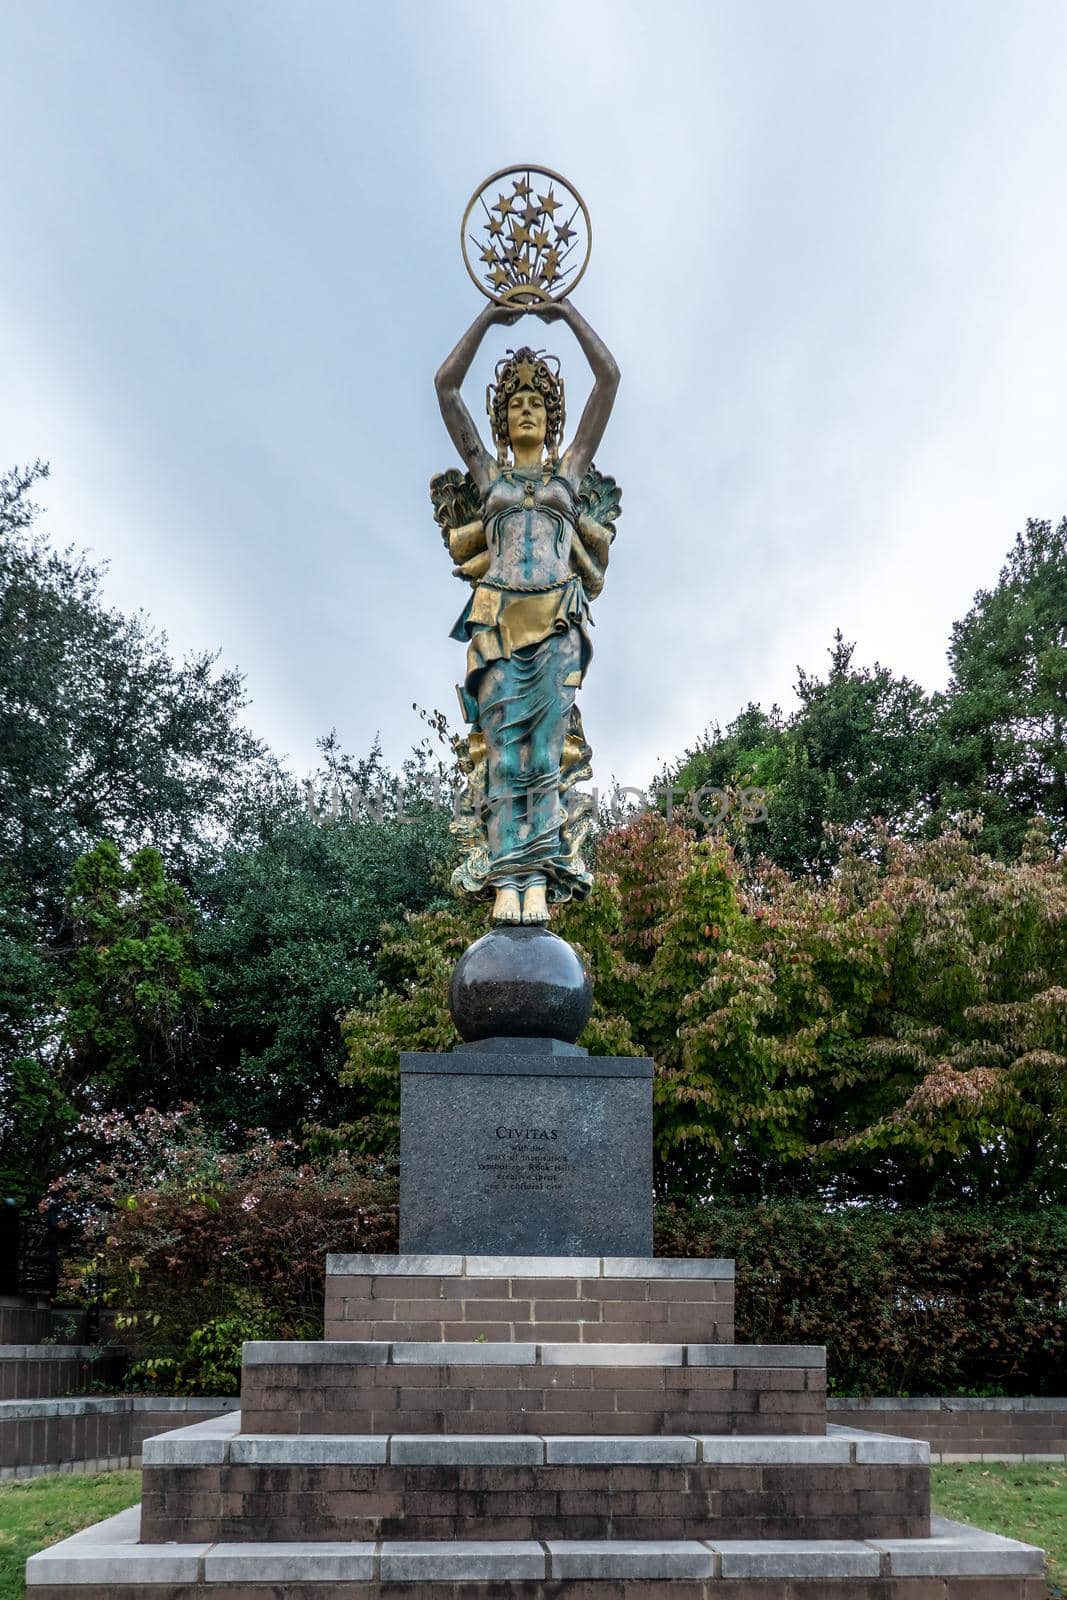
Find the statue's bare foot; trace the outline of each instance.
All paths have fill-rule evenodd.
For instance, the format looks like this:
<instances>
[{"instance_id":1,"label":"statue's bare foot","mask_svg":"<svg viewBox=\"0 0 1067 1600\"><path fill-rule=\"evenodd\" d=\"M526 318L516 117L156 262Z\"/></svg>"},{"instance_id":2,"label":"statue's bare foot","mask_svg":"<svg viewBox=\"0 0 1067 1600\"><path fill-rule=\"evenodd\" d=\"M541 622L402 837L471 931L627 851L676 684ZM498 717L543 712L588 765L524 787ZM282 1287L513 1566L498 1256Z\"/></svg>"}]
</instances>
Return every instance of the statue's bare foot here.
<instances>
[{"instance_id":1,"label":"statue's bare foot","mask_svg":"<svg viewBox=\"0 0 1067 1600\"><path fill-rule=\"evenodd\" d=\"M524 924L546 924L551 919L546 901L546 890L543 884L529 887L524 893L522 908L522 920Z\"/></svg>"},{"instance_id":2,"label":"statue's bare foot","mask_svg":"<svg viewBox=\"0 0 1067 1600\"><path fill-rule=\"evenodd\" d=\"M493 921L497 923L516 924L522 922L522 914L519 893L515 888L501 888L496 891L493 913Z\"/></svg>"}]
</instances>

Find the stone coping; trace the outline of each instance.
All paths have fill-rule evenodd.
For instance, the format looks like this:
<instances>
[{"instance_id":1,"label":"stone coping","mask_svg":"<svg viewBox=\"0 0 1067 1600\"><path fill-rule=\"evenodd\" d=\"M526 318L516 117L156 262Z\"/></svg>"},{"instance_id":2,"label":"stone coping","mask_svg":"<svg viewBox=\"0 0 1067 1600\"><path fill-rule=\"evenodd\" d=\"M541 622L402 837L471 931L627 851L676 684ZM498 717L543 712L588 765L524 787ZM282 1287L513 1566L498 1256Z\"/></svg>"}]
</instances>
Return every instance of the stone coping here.
<instances>
[{"instance_id":1,"label":"stone coping","mask_svg":"<svg viewBox=\"0 0 1067 1600\"><path fill-rule=\"evenodd\" d=\"M863 1410L934 1412L986 1411L993 1412L1067 1412L1067 1397L1045 1397L1023 1396L1014 1397L922 1396L880 1396L876 1397L857 1396L828 1398L827 1408L850 1411Z\"/></svg>"},{"instance_id":2,"label":"stone coping","mask_svg":"<svg viewBox=\"0 0 1067 1600\"><path fill-rule=\"evenodd\" d=\"M506 1256L412 1253L397 1255L328 1254L326 1264L326 1276L432 1276L482 1278L571 1278L716 1280L734 1282L735 1272L733 1260L683 1258L568 1256Z\"/></svg>"},{"instance_id":3,"label":"stone coping","mask_svg":"<svg viewBox=\"0 0 1067 1600\"><path fill-rule=\"evenodd\" d=\"M568 1435L240 1434L240 1413L156 1435L143 1443L144 1467L249 1465L266 1466L399 1465L493 1466L695 1464L767 1467L803 1465L928 1465L930 1454L927 1442L842 1428L821 1436L797 1435Z\"/></svg>"},{"instance_id":4,"label":"stone coping","mask_svg":"<svg viewBox=\"0 0 1067 1600\"><path fill-rule=\"evenodd\" d=\"M243 1344L242 1366L446 1366L542 1366L651 1367L672 1366L775 1369L809 1368L826 1369L826 1350L821 1346L700 1344L606 1343L594 1344L563 1342L535 1343L495 1341L393 1341L327 1340L319 1341L254 1341Z\"/></svg>"},{"instance_id":5,"label":"stone coping","mask_svg":"<svg viewBox=\"0 0 1067 1600\"><path fill-rule=\"evenodd\" d=\"M85 1360L91 1361L108 1357L115 1357L125 1353L121 1347L94 1345L89 1346L54 1344L0 1344L0 1361Z\"/></svg>"},{"instance_id":6,"label":"stone coping","mask_svg":"<svg viewBox=\"0 0 1067 1600\"><path fill-rule=\"evenodd\" d=\"M124 1394L109 1396L82 1396L0 1401L0 1422L67 1416L126 1414L141 1412L170 1412L177 1413L203 1411L226 1412L239 1410L240 1402L236 1397L154 1396Z\"/></svg>"},{"instance_id":7,"label":"stone coping","mask_svg":"<svg viewBox=\"0 0 1067 1600\"><path fill-rule=\"evenodd\" d=\"M819 1541L595 1541L412 1541L267 1543L139 1544L139 1507L132 1507L33 1556L27 1564L27 1585L154 1585L233 1583L496 1581L571 1579L787 1578L808 1579L1041 1575L1045 1553L1034 1547L935 1517L930 1538L909 1540Z\"/></svg>"},{"instance_id":8,"label":"stone coping","mask_svg":"<svg viewBox=\"0 0 1067 1600\"><path fill-rule=\"evenodd\" d=\"M620 1078L652 1080L654 1075L653 1062L646 1058L618 1058L527 1052L503 1048L495 1052L419 1053L400 1052L400 1075L420 1074L506 1077L597 1078Z\"/></svg>"}]
</instances>

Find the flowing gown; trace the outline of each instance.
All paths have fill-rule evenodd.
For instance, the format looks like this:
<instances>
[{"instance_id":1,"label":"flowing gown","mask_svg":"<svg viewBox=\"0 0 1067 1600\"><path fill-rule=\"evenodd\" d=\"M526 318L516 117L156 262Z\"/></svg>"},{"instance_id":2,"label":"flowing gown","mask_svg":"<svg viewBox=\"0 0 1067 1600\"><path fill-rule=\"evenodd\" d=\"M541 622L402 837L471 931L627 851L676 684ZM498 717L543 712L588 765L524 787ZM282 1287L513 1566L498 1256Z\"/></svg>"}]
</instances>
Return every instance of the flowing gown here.
<instances>
[{"instance_id":1,"label":"flowing gown","mask_svg":"<svg viewBox=\"0 0 1067 1600\"><path fill-rule=\"evenodd\" d=\"M552 899L586 891L588 875L560 833L566 816L561 796L561 762L575 698L592 653L588 633L589 607L583 584L571 565L578 513L574 489L559 475L505 468L489 483L484 502L484 523L489 562L451 636L467 642L467 670L459 692L467 719L485 738L487 769L484 816L488 845L483 884L493 888L547 885Z\"/></svg>"}]
</instances>

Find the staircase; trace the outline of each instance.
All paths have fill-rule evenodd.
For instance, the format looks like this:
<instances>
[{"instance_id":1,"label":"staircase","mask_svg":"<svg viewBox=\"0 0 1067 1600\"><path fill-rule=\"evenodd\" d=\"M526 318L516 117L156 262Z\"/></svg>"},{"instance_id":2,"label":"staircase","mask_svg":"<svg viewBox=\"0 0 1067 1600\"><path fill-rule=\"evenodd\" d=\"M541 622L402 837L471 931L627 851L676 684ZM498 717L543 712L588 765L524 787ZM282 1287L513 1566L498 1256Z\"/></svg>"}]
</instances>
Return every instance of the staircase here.
<instances>
[{"instance_id":1,"label":"staircase","mask_svg":"<svg viewBox=\"0 0 1067 1600\"><path fill-rule=\"evenodd\" d=\"M31 1558L26 1574L34 1600L355 1600L417 1595L428 1600L995 1600L1044 1600L1043 1554L1034 1548L930 1518L927 1444L826 1424L825 1353L821 1348L733 1344L733 1271L730 1262L570 1256L525 1258L452 1255L329 1258L325 1340L245 1345L241 1413L173 1431L145 1442L143 1504Z\"/></svg>"}]
</instances>

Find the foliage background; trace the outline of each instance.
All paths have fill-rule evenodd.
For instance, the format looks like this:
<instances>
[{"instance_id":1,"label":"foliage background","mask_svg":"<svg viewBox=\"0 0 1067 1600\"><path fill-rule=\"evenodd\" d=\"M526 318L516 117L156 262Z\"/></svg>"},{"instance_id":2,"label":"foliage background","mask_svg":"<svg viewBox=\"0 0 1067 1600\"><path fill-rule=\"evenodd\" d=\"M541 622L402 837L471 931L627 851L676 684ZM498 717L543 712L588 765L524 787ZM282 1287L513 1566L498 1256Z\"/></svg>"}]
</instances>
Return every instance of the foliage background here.
<instances>
[{"instance_id":1,"label":"foliage background","mask_svg":"<svg viewBox=\"0 0 1067 1600\"><path fill-rule=\"evenodd\" d=\"M663 769L658 810L600 819L595 893L554 924L586 954L597 1001L583 1041L592 1052L653 1057L658 1247L738 1255L748 1336L809 1340L829 1325L836 1382L871 1387L1044 1384L1062 1352L1062 1213L1067 1197L1067 523L1032 518L1016 536L997 580L950 630L948 688L934 695L882 665L864 666L838 630L824 675L798 669L796 709L749 705ZM448 1049L455 1037L445 999L450 968L485 918L446 894L454 750L440 714L399 772L387 771L377 745L357 759L324 736L319 769L305 786L243 728L244 684L209 654L178 663L148 620L109 609L92 560L41 535L33 497L48 471L41 464L0 477L0 1191L63 1209L72 1293L102 1282L136 1354L135 1380L191 1387L232 1383L240 1337L316 1327L323 1252L394 1237L399 1049ZM751 822L751 789L764 793L766 820Z\"/></svg>"}]
</instances>

